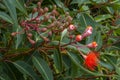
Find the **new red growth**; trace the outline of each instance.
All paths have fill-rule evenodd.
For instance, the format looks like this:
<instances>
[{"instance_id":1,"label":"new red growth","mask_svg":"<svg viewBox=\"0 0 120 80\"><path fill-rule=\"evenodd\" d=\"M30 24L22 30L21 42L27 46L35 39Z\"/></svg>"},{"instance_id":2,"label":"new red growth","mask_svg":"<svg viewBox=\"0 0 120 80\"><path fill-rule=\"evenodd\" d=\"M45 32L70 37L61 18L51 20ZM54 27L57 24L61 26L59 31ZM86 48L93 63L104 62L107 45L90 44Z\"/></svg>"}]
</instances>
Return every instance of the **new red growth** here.
<instances>
[{"instance_id":1,"label":"new red growth","mask_svg":"<svg viewBox=\"0 0 120 80\"><path fill-rule=\"evenodd\" d=\"M84 64L88 69L93 70L94 70L97 65L98 65L98 61L99 53L95 52L88 52L90 53L86 55L85 59Z\"/></svg>"}]
</instances>

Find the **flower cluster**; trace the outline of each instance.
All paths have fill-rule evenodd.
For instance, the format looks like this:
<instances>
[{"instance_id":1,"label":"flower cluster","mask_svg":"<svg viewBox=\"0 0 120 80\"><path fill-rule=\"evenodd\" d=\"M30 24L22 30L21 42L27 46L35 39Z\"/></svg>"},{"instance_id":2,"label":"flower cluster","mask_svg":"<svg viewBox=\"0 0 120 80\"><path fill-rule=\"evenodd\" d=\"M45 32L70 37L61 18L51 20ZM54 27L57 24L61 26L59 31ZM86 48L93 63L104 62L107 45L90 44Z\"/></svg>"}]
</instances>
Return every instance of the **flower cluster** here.
<instances>
[{"instance_id":1,"label":"flower cluster","mask_svg":"<svg viewBox=\"0 0 120 80\"><path fill-rule=\"evenodd\" d=\"M20 23L21 26L23 30L20 32L15 32L11 33L12 36L16 36L18 34L25 33L29 42L33 45L35 45L36 41L32 39L33 31L39 34L41 38L45 41L50 41L48 37L52 36L52 34L58 35L59 34L66 28L70 29L68 30L73 30L75 29L74 25L70 25L72 21L72 18L67 11L65 14L65 16L62 16L58 14L60 13L56 10L56 6L54 4L53 9L54 10L49 10L49 8L47 7L41 7L42 1L43 0L39 0L41 1L37 3L37 7L33 8L33 11L32 11L30 19L22 20ZM48 36L44 36L40 35L43 33L48 33ZM43 26L43 25L47 23L47 25Z\"/></svg>"},{"instance_id":2,"label":"flower cluster","mask_svg":"<svg viewBox=\"0 0 120 80\"><path fill-rule=\"evenodd\" d=\"M37 3L37 7L33 8L33 11L32 11L30 19L22 20L20 23L21 26L23 30L19 32L15 32L11 33L12 36L16 36L18 34L25 33L28 40L32 45L35 45L37 41L36 42L33 38L33 31L37 33L38 35L39 33L40 38L42 38L45 43L47 42L48 44L51 40L50 41L50 37L54 35L56 36L60 36L61 33L66 29L67 29L67 35L70 40L70 44L69 43L64 45L60 46L62 50L63 49L65 48L63 46L74 44L76 44L76 42L80 42L81 41L85 38L91 35L93 31L93 30L92 26L87 26L87 27L83 33L81 34L75 35L71 33L73 32L78 28L73 24L72 23L72 18L67 11L64 16L59 15L59 13L56 8L56 6L53 7L53 10L49 10L48 6L43 8L41 7L42 1L41 1ZM84 56L85 61L84 63L86 67L90 69L90 70L94 70L95 66L97 66L98 60L98 56L96 56L96 52L91 52L86 55L85 55L82 54L83 58ZM94 41L86 45L85 46L85 47L92 48L96 48L98 46L96 42ZM47 33L47 36L40 35L43 33ZM36 16L34 15L37 14ZM46 24L45 26L43 25ZM73 39L73 43L72 41Z\"/></svg>"},{"instance_id":3,"label":"flower cluster","mask_svg":"<svg viewBox=\"0 0 120 80\"><path fill-rule=\"evenodd\" d=\"M83 56L84 60L84 64L88 69L92 70L96 69L95 68L98 64L98 57L99 55L97 54L100 54L94 51L89 52L87 55L84 55L83 52L82 54L80 50L80 54ZM76 42L80 42L81 41L85 38L91 35L93 30L92 26L87 26L87 27L84 32L80 35L81 34L76 35L75 40ZM90 48L95 48L99 45L94 41L86 45L84 46ZM75 26L74 25L70 25L69 28L69 30L75 30ZM79 48L77 48L78 50L79 52Z\"/></svg>"}]
</instances>

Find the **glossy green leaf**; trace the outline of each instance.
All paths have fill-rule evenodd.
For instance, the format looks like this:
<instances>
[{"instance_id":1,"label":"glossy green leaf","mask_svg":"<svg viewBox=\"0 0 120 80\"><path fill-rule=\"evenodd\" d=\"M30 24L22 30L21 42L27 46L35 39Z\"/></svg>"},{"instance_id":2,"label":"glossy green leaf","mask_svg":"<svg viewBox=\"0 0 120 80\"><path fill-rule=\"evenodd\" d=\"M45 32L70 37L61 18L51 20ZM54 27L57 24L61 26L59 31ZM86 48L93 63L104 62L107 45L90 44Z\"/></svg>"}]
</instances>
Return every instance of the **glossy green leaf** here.
<instances>
[{"instance_id":1,"label":"glossy green leaf","mask_svg":"<svg viewBox=\"0 0 120 80\"><path fill-rule=\"evenodd\" d=\"M95 21L98 22L103 21L101 20L105 20L113 17L111 16L113 15L108 14L103 14L105 15L99 15L95 17Z\"/></svg>"},{"instance_id":2,"label":"glossy green leaf","mask_svg":"<svg viewBox=\"0 0 120 80\"><path fill-rule=\"evenodd\" d=\"M61 42L63 38L67 33L67 29L64 29L61 34Z\"/></svg>"},{"instance_id":3,"label":"glossy green leaf","mask_svg":"<svg viewBox=\"0 0 120 80\"><path fill-rule=\"evenodd\" d=\"M102 39L101 32L99 30L96 35L96 41L98 45L99 46L95 49L99 50L102 46Z\"/></svg>"},{"instance_id":4,"label":"glossy green leaf","mask_svg":"<svg viewBox=\"0 0 120 80\"><path fill-rule=\"evenodd\" d=\"M1 76L0 76L0 80L6 80Z\"/></svg>"},{"instance_id":5,"label":"glossy green leaf","mask_svg":"<svg viewBox=\"0 0 120 80\"><path fill-rule=\"evenodd\" d=\"M17 34L16 37L17 37L16 42L16 47L15 45L16 49L17 49L21 43L23 38L23 35L21 34ZM19 26L18 25L17 32L23 31L21 30L23 29Z\"/></svg>"},{"instance_id":6,"label":"glossy green leaf","mask_svg":"<svg viewBox=\"0 0 120 80\"><path fill-rule=\"evenodd\" d=\"M105 67L110 70L113 70L114 69L112 65L108 63L106 63L102 61L99 62L101 66Z\"/></svg>"},{"instance_id":7,"label":"glossy green leaf","mask_svg":"<svg viewBox=\"0 0 120 80\"><path fill-rule=\"evenodd\" d=\"M0 12L0 18L1 18L6 21L12 24L13 24L13 22L11 18L11 17L4 12Z\"/></svg>"},{"instance_id":8,"label":"glossy green leaf","mask_svg":"<svg viewBox=\"0 0 120 80\"><path fill-rule=\"evenodd\" d=\"M15 74L13 69L10 65L9 63L3 63L1 66L4 68L3 69L6 73L3 75L7 77L3 77L8 80L8 79L11 80L11 78L15 80L17 80L16 74ZM3 67L3 66L4 66L5 67Z\"/></svg>"},{"instance_id":9,"label":"glossy green leaf","mask_svg":"<svg viewBox=\"0 0 120 80\"><path fill-rule=\"evenodd\" d=\"M58 7L59 6L61 8L65 5L59 0L54 0Z\"/></svg>"},{"instance_id":10,"label":"glossy green leaf","mask_svg":"<svg viewBox=\"0 0 120 80\"><path fill-rule=\"evenodd\" d=\"M116 72L120 77L120 67L116 66Z\"/></svg>"},{"instance_id":11,"label":"glossy green leaf","mask_svg":"<svg viewBox=\"0 0 120 80\"><path fill-rule=\"evenodd\" d=\"M85 3L89 0L72 0L71 4L76 4L80 5Z\"/></svg>"},{"instance_id":12,"label":"glossy green leaf","mask_svg":"<svg viewBox=\"0 0 120 80\"><path fill-rule=\"evenodd\" d=\"M6 9L5 5L1 3L0 4L0 8L2 9Z\"/></svg>"},{"instance_id":13,"label":"glossy green leaf","mask_svg":"<svg viewBox=\"0 0 120 80\"><path fill-rule=\"evenodd\" d=\"M11 4L12 3L14 5L22 12L26 15L27 15L27 13L25 9L24 5L21 4L19 0L12 0Z\"/></svg>"},{"instance_id":14,"label":"glossy green leaf","mask_svg":"<svg viewBox=\"0 0 120 80\"><path fill-rule=\"evenodd\" d=\"M26 75L28 75L32 77L33 79L34 80L39 80L36 74L33 70L31 66L28 64L22 61L15 61L17 62L13 62L14 66L22 73Z\"/></svg>"},{"instance_id":15,"label":"glossy green leaf","mask_svg":"<svg viewBox=\"0 0 120 80\"><path fill-rule=\"evenodd\" d=\"M4 3L8 10L13 21L11 21L15 23L14 24L13 31L16 31L18 24L17 15L15 5L14 6L11 2L11 0L3 0Z\"/></svg>"},{"instance_id":16,"label":"glossy green leaf","mask_svg":"<svg viewBox=\"0 0 120 80\"><path fill-rule=\"evenodd\" d=\"M71 62L71 74L72 78L74 78L78 75L81 75L79 74L78 73L78 66L73 62Z\"/></svg>"},{"instance_id":17,"label":"glossy green leaf","mask_svg":"<svg viewBox=\"0 0 120 80\"><path fill-rule=\"evenodd\" d=\"M61 72L63 69L62 61L62 57L60 52L57 51L59 50L54 50L54 57L53 57L55 65L58 70L58 72Z\"/></svg>"},{"instance_id":18,"label":"glossy green leaf","mask_svg":"<svg viewBox=\"0 0 120 80\"><path fill-rule=\"evenodd\" d=\"M79 19L80 23L82 26L83 27L85 28L90 25L90 27L91 25L94 29L96 25L97 24L92 17L93 16L88 15L90 14L83 13L79 13L78 15L77 13L77 18Z\"/></svg>"},{"instance_id":19,"label":"glossy green leaf","mask_svg":"<svg viewBox=\"0 0 120 80\"><path fill-rule=\"evenodd\" d=\"M41 74L44 79L45 80L53 80L53 75L51 70L47 64L46 61L45 62L42 58L38 57L34 57L33 55L33 63L36 68L39 72L40 74L41 72Z\"/></svg>"},{"instance_id":20,"label":"glossy green leaf","mask_svg":"<svg viewBox=\"0 0 120 80\"><path fill-rule=\"evenodd\" d=\"M69 9L65 7L65 5L60 1L62 0L54 0L54 1L59 8L60 6L61 10L62 8L64 12L65 12Z\"/></svg>"}]
</instances>

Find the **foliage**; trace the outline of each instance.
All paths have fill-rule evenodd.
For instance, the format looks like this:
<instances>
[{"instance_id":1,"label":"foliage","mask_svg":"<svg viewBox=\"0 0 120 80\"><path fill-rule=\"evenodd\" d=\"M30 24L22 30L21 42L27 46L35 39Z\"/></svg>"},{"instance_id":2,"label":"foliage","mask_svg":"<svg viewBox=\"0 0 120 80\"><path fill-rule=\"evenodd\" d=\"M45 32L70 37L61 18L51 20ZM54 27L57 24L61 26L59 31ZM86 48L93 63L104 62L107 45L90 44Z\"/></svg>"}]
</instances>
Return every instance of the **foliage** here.
<instances>
[{"instance_id":1,"label":"foliage","mask_svg":"<svg viewBox=\"0 0 120 80\"><path fill-rule=\"evenodd\" d=\"M4 0L0 0L0 75L0 80L92 80L120 80L120 40L120 1L118 0L42 0ZM87 58L90 52L99 53L99 57L93 54L95 56L93 61L99 61L93 64L92 70L87 66L92 65L89 61L85 64L85 60L91 60L91 56L89 59L85 59Z\"/></svg>"}]
</instances>

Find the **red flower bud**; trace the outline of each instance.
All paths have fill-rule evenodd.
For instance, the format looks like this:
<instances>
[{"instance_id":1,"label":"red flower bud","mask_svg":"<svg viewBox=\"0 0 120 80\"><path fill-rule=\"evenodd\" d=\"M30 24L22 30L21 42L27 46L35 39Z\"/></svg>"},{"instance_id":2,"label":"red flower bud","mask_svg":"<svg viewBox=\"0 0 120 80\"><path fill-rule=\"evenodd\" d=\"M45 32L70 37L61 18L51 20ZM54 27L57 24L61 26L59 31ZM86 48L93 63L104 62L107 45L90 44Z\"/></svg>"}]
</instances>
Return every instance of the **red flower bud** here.
<instances>
[{"instance_id":1,"label":"red flower bud","mask_svg":"<svg viewBox=\"0 0 120 80\"><path fill-rule=\"evenodd\" d=\"M29 33L26 35L31 38L33 36L31 35L33 34Z\"/></svg>"},{"instance_id":2,"label":"red flower bud","mask_svg":"<svg viewBox=\"0 0 120 80\"><path fill-rule=\"evenodd\" d=\"M12 36L16 36L18 34L16 32L12 32L11 35Z\"/></svg>"},{"instance_id":3,"label":"red flower bud","mask_svg":"<svg viewBox=\"0 0 120 80\"><path fill-rule=\"evenodd\" d=\"M12 36L14 37L15 36L20 33L18 32L12 32L11 35Z\"/></svg>"},{"instance_id":4,"label":"red flower bud","mask_svg":"<svg viewBox=\"0 0 120 80\"><path fill-rule=\"evenodd\" d=\"M30 43L33 45L36 43L35 41L28 37L27 37Z\"/></svg>"},{"instance_id":5,"label":"red flower bud","mask_svg":"<svg viewBox=\"0 0 120 80\"><path fill-rule=\"evenodd\" d=\"M74 35L70 35L69 38L72 39L74 38Z\"/></svg>"},{"instance_id":6,"label":"red flower bud","mask_svg":"<svg viewBox=\"0 0 120 80\"><path fill-rule=\"evenodd\" d=\"M82 35L83 38L90 36L92 34L93 28L90 26L88 26L85 31Z\"/></svg>"},{"instance_id":7,"label":"red flower bud","mask_svg":"<svg viewBox=\"0 0 120 80\"><path fill-rule=\"evenodd\" d=\"M48 12L49 9L46 7L44 8L44 12Z\"/></svg>"},{"instance_id":8,"label":"red flower bud","mask_svg":"<svg viewBox=\"0 0 120 80\"><path fill-rule=\"evenodd\" d=\"M44 41L47 42L51 41L46 37L44 37Z\"/></svg>"},{"instance_id":9,"label":"red flower bud","mask_svg":"<svg viewBox=\"0 0 120 80\"><path fill-rule=\"evenodd\" d=\"M90 52L86 55L85 59L84 64L88 69L93 70L94 70L97 65L98 65L98 61L99 53L95 52Z\"/></svg>"},{"instance_id":10,"label":"red flower bud","mask_svg":"<svg viewBox=\"0 0 120 80\"><path fill-rule=\"evenodd\" d=\"M49 31L48 34L48 36L52 36L52 31Z\"/></svg>"},{"instance_id":11,"label":"red flower bud","mask_svg":"<svg viewBox=\"0 0 120 80\"><path fill-rule=\"evenodd\" d=\"M43 32L47 31L47 28L42 28L41 31Z\"/></svg>"},{"instance_id":12,"label":"red flower bud","mask_svg":"<svg viewBox=\"0 0 120 80\"><path fill-rule=\"evenodd\" d=\"M82 40L82 36L81 35L77 35L75 39L77 41L81 41Z\"/></svg>"},{"instance_id":13,"label":"red flower bud","mask_svg":"<svg viewBox=\"0 0 120 80\"><path fill-rule=\"evenodd\" d=\"M87 43L87 47L91 48L95 48L99 45L95 42L93 42L88 44Z\"/></svg>"},{"instance_id":14,"label":"red flower bud","mask_svg":"<svg viewBox=\"0 0 120 80\"><path fill-rule=\"evenodd\" d=\"M92 26L87 26L86 30L84 31L87 32L88 30L92 31L93 30Z\"/></svg>"},{"instance_id":15,"label":"red flower bud","mask_svg":"<svg viewBox=\"0 0 120 80\"><path fill-rule=\"evenodd\" d=\"M69 30L75 30L76 27L75 26L71 24L70 26L69 24Z\"/></svg>"}]
</instances>

